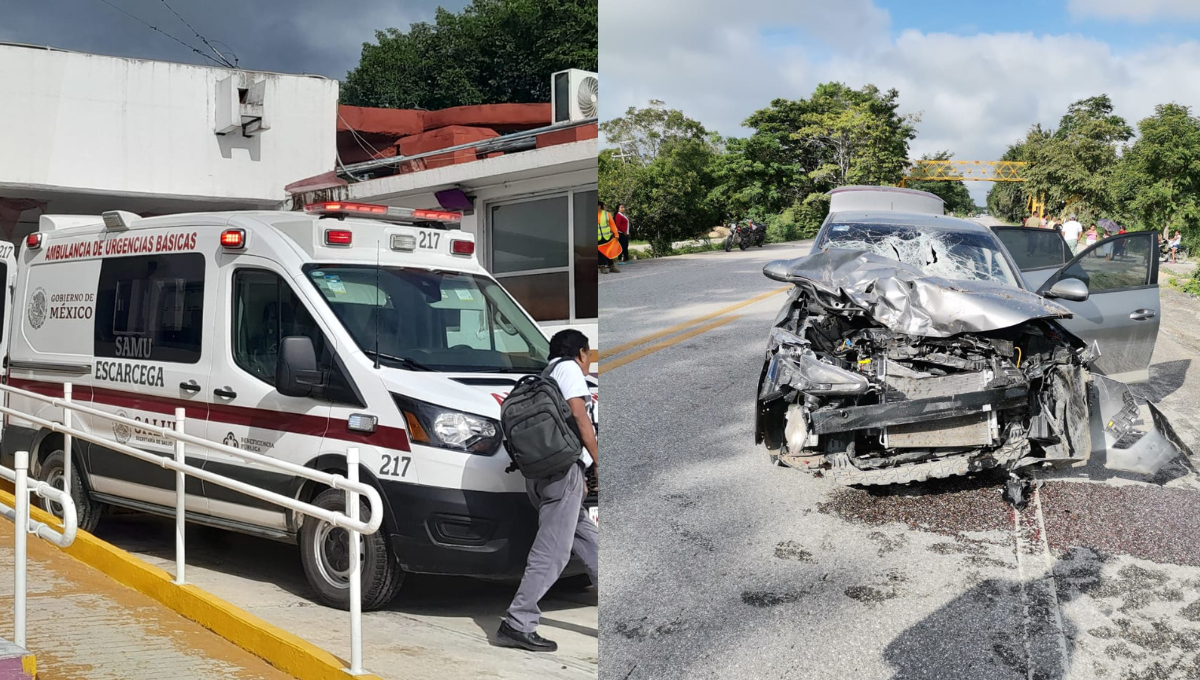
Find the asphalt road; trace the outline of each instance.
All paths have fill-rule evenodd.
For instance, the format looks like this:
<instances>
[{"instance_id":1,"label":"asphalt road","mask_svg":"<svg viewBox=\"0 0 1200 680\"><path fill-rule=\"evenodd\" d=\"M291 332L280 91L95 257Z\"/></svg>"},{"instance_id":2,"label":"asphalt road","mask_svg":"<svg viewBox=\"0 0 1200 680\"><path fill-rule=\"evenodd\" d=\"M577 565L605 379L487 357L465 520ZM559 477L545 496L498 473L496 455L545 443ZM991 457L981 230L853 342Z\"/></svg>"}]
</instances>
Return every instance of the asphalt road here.
<instances>
[{"instance_id":1,"label":"asphalt road","mask_svg":"<svg viewBox=\"0 0 1200 680\"><path fill-rule=\"evenodd\" d=\"M768 329L785 298L760 272L766 261L807 254L808 243L635 262L600 280L601 330L601 380L606 403L601 460L604 513L600 678L619 680L648 678L1200 678L1200 480L1181 462L1156 481L1110 473L1097 463L1047 479L1026 511L1017 513L1000 500L998 479L990 475L872 491L842 488L795 470L769 466L765 450L753 444L753 400ZM1186 442L1200 452L1200 430L1190 419L1200 395L1198 303L1176 292L1163 291L1164 318L1150 383L1136 388L1163 408ZM653 352L614 348L765 294L765 298L704 322L700 333L676 331L652 342Z\"/></svg>"}]
</instances>

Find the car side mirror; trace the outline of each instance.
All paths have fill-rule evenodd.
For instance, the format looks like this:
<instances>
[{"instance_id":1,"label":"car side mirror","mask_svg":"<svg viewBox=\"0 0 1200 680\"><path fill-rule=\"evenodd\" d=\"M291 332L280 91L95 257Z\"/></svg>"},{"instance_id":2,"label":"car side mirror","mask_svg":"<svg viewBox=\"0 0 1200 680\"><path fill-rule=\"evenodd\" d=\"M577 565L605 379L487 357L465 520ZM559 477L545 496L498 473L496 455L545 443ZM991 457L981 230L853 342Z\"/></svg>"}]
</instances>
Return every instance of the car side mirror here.
<instances>
[{"instance_id":1,"label":"car side mirror","mask_svg":"<svg viewBox=\"0 0 1200 680\"><path fill-rule=\"evenodd\" d=\"M789 274L789 260L775 260L764 266L763 272L766 277L777 281L790 283L793 282Z\"/></svg>"},{"instance_id":2,"label":"car side mirror","mask_svg":"<svg viewBox=\"0 0 1200 680\"><path fill-rule=\"evenodd\" d=\"M1078 279L1072 278L1065 278L1058 281L1045 293L1045 297L1050 298L1059 298L1074 301L1084 301L1088 299L1090 293L1087 284Z\"/></svg>"},{"instance_id":3,"label":"car side mirror","mask_svg":"<svg viewBox=\"0 0 1200 680\"><path fill-rule=\"evenodd\" d=\"M321 376L317 363L313 341L307 336L289 336L281 340L275 375L275 387L280 394L293 397L306 397L311 395L314 388L319 385Z\"/></svg>"}]
</instances>

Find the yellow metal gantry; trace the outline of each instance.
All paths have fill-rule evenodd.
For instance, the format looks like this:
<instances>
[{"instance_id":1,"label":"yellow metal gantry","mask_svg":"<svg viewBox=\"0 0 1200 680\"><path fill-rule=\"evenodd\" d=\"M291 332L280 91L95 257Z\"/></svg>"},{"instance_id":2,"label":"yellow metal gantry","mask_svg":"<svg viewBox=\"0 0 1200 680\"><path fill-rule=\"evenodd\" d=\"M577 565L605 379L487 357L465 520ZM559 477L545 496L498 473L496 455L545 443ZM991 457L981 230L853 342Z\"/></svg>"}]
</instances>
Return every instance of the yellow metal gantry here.
<instances>
[{"instance_id":1,"label":"yellow metal gantry","mask_svg":"<svg viewBox=\"0 0 1200 680\"><path fill-rule=\"evenodd\" d=\"M907 174L900 182L900 187L905 187L908 181L973 181L1018 182L1025 181L1022 172L1027 164L1019 161L976 161L954 160L920 160L914 161Z\"/></svg>"}]
</instances>

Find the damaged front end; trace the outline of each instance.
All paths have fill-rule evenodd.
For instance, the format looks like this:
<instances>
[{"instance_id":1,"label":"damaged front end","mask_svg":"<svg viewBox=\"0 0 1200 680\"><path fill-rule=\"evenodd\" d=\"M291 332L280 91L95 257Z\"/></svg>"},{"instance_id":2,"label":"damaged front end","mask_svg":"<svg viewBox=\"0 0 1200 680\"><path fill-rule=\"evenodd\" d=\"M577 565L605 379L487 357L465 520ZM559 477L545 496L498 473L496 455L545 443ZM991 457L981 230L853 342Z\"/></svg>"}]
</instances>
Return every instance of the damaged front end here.
<instances>
[{"instance_id":1,"label":"damaged front end","mask_svg":"<svg viewBox=\"0 0 1200 680\"><path fill-rule=\"evenodd\" d=\"M756 436L783 465L819 472L843 484L894 484L957 475L988 468L1016 469L1039 464L1073 464L1087 459L1093 450L1088 401L1090 348L1053 321L1070 314L1064 307L1027 291L984 281L961 281L926 275L915 267L869 253L829 249L804 258L767 265L767 276L796 284L770 335L758 392Z\"/></svg>"}]
</instances>

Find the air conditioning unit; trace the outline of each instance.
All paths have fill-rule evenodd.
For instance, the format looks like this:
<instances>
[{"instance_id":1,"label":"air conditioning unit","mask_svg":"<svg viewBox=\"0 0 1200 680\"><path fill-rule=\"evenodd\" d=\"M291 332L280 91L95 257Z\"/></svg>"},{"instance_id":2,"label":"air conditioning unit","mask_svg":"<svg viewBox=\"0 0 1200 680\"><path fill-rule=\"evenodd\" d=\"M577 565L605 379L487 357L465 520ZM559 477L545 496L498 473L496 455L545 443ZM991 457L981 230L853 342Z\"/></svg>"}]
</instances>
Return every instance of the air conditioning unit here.
<instances>
[{"instance_id":1,"label":"air conditioning unit","mask_svg":"<svg viewBox=\"0 0 1200 680\"><path fill-rule=\"evenodd\" d=\"M577 69L569 69L552 74L551 88L552 123L575 121L598 117L598 74Z\"/></svg>"}]
</instances>

